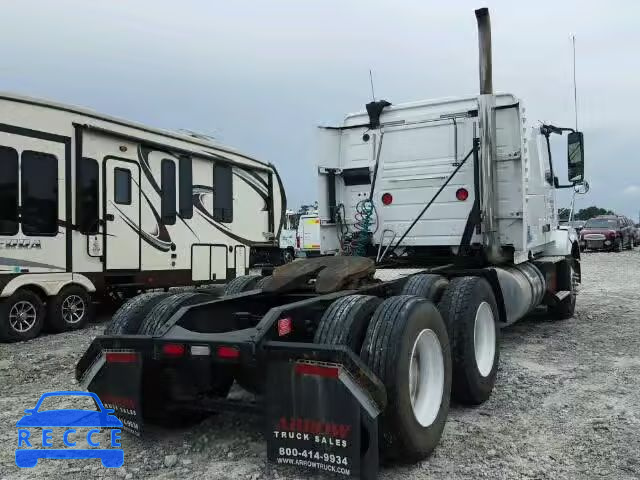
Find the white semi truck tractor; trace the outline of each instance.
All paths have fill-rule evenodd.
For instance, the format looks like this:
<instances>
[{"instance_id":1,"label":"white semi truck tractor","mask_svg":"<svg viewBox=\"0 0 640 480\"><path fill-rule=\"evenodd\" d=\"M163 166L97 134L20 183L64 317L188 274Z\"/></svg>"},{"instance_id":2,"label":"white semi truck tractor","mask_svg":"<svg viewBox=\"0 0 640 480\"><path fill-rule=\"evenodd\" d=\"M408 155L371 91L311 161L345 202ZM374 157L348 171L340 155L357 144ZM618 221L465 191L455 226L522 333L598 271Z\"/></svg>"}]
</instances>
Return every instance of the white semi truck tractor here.
<instances>
[{"instance_id":1,"label":"white semi truck tractor","mask_svg":"<svg viewBox=\"0 0 640 480\"><path fill-rule=\"evenodd\" d=\"M341 126L318 128L317 155L321 235L325 249L375 258L378 268L389 267L415 268L438 265L445 270L488 269L496 273L498 282L494 287L503 311L496 320L502 325L513 323L538 305L545 303L556 316L572 316L575 305L576 284L580 279L580 252L575 231L558 223L556 190L584 183L583 137L581 132L544 124L528 125L524 103L513 94L495 94L492 88L490 31L488 10L477 10L480 51L480 95L393 105L385 100L369 103L365 111L348 115ZM550 145L552 137L567 132L568 184L561 184L555 174Z\"/></svg>"},{"instance_id":2,"label":"white semi truck tractor","mask_svg":"<svg viewBox=\"0 0 640 480\"><path fill-rule=\"evenodd\" d=\"M138 298L123 306L104 336L97 336L75 369L79 383L114 402L111 408L121 408L132 431L140 435L144 422L159 422L181 414L237 409L265 411L268 458L275 463L310 467L339 474L375 478L379 454L391 461L416 461L427 457L439 443L452 398L459 403L477 405L488 399L494 387L499 363L500 329L543 305L555 319L569 318L574 312L580 273L580 252L575 231L558 226L555 190L584 182L582 133L546 124L528 126L522 101L512 94L495 94L492 88L489 13L483 9L476 11L480 48L480 95L393 105L383 100L367 104L366 111L347 116L342 125L318 130L319 224L324 251L336 250L338 255L301 259L276 268L271 276L240 276L227 283L225 297L213 299L199 292ZM569 183L561 184L554 172L550 140L567 132ZM234 380L247 390L264 395L260 404L226 398Z\"/></svg>"}]
</instances>

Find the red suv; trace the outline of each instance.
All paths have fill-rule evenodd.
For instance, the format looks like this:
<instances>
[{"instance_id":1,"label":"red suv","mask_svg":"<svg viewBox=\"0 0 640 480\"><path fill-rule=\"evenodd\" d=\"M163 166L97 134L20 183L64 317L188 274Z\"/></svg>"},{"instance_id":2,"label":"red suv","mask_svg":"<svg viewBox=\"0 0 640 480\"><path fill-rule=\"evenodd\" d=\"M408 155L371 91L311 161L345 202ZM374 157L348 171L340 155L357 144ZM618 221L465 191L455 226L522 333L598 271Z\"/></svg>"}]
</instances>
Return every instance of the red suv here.
<instances>
[{"instance_id":1,"label":"red suv","mask_svg":"<svg viewBox=\"0 0 640 480\"><path fill-rule=\"evenodd\" d=\"M625 217L616 215L609 215L605 216L599 216L588 220L580 233L580 244L583 249L598 250L621 251L624 247L630 250L634 248L635 235L635 228L632 222Z\"/></svg>"}]
</instances>

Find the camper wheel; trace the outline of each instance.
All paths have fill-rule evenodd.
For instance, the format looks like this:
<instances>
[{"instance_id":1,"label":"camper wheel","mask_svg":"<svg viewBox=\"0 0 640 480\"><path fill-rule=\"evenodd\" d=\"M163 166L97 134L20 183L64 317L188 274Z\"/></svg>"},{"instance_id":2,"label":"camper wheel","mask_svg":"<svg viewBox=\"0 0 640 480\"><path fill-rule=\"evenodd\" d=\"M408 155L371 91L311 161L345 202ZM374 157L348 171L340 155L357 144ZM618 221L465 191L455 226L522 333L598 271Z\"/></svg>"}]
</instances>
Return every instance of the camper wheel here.
<instances>
[{"instance_id":1,"label":"camper wheel","mask_svg":"<svg viewBox=\"0 0 640 480\"><path fill-rule=\"evenodd\" d=\"M37 294L31 291L24 289L17 291L8 298L0 301L0 340L7 341L22 341L31 339L37 336L40 332L42 328L45 314L43 302Z\"/></svg>"},{"instance_id":2,"label":"camper wheel","mask_svg":"<svg viewBox=\"0 0 640 480\"><path fill-rule=\"evenodd\" d=\"M92 305L90 296L86 289L77 285L71 285L64 288L55 296L50 298L48 302L47 325L50 330L57 332L80 329L89 321L92 319L93 313Z\"/></svg>"}]
</instances>

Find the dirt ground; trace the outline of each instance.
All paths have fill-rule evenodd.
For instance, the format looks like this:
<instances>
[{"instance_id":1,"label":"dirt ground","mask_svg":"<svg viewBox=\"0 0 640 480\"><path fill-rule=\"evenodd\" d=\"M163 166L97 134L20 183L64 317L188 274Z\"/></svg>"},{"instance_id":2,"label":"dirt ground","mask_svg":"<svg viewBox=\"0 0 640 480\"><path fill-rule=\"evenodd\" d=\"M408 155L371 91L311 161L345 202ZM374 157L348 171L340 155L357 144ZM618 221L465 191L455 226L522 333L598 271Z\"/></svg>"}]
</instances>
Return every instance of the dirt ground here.
<instances>
[{"instance_id":1,"label":"dirt ground","mask_svg":"<svg viewBox=\"0 0 640 480\"><path fill-rule=\"evenodd\" d=\"M429 459L419 464L382 468L381 479L562 479L593 478L640 479L640 302L640 251L619 253L587 253L583 259L583 280L575 318L556 323L537 313L502 332L501 364L496 387L490 400L476 409L453 406L439 447ZM21 470L14 465L14 451L17 440L15 424L26 408L32 408L43 391L79 389L73 378L75 363L95 335L101 332L105 325L96 324L81 332L43 336L26 343L0 345L0 479L59 478L70 480L97 477L133 479L144 478L193 478L234 479L309 478L308 474L299 471L272 467L266 464L266 445L263 439L261 419L236 415L221 415L210 418L195 428L180 430L153 430L142 440L123 433L126 466L117 470L103 468L97 460L80 461L42 460L35 469Z\"/></svg>"}]
</instances>

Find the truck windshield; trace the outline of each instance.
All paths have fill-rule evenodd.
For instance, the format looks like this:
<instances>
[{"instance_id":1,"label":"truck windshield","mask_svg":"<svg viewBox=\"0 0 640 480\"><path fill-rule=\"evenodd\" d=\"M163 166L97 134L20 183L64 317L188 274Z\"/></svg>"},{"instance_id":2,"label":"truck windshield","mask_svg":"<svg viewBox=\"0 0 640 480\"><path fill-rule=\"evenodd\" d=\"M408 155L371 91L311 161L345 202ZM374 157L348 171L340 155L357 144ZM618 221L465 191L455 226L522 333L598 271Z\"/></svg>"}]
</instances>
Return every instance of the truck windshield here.
<instances>
[{"instance_id":1,"label":"truck windshield","mask_svg":"<svg viewBox=\"0 0 640 480\"><path fill-rule=\"evenodd\" d=\"M592 219L587 221L585 228L617 228L617 221L614 219Z\"/></svg>"}]
</instances>

